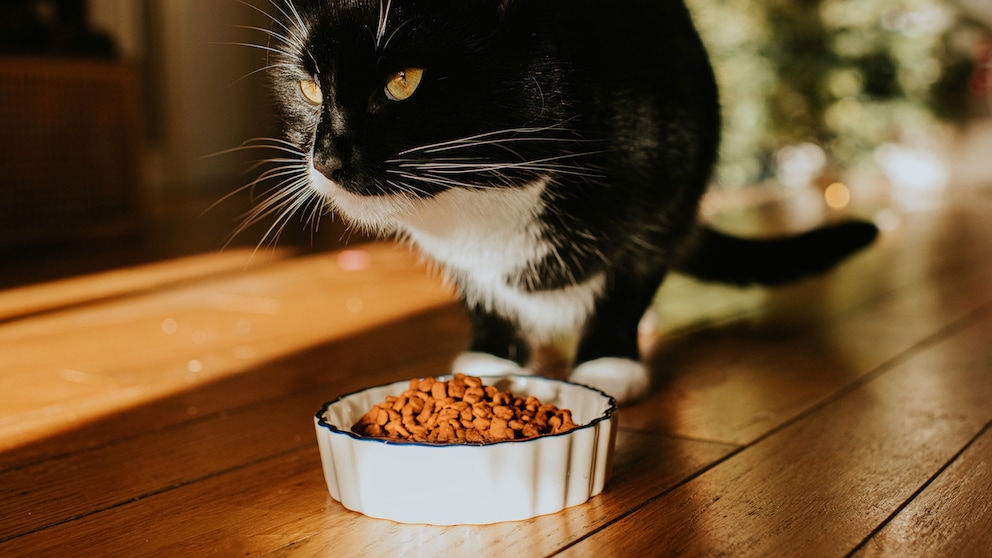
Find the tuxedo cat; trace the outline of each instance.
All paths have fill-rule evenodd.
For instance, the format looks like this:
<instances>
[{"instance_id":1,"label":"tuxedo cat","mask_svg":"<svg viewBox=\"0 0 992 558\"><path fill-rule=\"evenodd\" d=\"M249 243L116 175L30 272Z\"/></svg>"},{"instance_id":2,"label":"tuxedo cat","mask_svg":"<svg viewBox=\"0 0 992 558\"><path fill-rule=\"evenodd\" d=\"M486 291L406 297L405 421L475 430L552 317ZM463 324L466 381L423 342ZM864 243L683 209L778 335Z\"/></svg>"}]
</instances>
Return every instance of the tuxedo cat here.
<instances>
[{"instance_id":1,"label":"tuxedo cat","mask_svg":"<svg viewBox=\"0 0 992 558\"><path fill-rule=\"evenodd\" d=\"M471 315L473 336L470 348L453 365L457 371L480 375L524 371L536 347L567 337L577 340L570 380L600 388L623 402L646 394L650 377L639 359L637 326L670 269L724 282L774 284L822 271L873 240L877 231L871 224L850 222L783 239L755 241L731 237L697 224L697 209L715 162L721 126L716 83L704 48L682 0L274 0L269 65L288 142L282 147L295 155L277 175L288 177L275 201L289 211L317 198L352 225L409 241L436 262L457 286Z\"/></svg>"}]
</instances>

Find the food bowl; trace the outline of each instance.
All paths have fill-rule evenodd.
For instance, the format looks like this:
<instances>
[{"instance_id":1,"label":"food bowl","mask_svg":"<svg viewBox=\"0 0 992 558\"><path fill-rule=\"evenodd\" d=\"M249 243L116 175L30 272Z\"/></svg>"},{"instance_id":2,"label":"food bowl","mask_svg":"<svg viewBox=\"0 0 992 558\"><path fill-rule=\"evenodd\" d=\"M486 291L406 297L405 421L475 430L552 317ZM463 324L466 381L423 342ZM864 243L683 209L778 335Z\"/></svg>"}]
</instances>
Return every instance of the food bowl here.
<instances>
[{"instance_id":1,"label":"food bowl","mask_svg":"<svg viewBox=\"0 0 992 558\"><path fill-rule=\"evenodd\" d=\"M577 427L566 432L525 439L475 444L430 444L360 436L350 431L353 424L389 395L398 396L410 385L407 381L375 387L343 396L324 405L314 418L325 479L332 497L348 509L373 517L407 523L440 525L485 524L527 519L584 503L602 490L609 477L617 427L616 400L598 390L570 382L532 376L484 377L486 384L522 397L531 396L570 411Z\"/></svg>"}]
</instances>

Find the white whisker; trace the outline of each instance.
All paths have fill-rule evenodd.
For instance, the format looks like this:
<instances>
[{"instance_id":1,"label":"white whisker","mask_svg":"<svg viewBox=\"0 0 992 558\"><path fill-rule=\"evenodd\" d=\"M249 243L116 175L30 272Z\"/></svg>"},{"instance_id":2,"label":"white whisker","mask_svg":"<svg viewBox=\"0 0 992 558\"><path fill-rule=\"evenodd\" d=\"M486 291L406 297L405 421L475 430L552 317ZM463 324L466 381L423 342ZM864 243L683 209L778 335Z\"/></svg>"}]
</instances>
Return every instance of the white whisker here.
<instances>
[{"instance_id":1,"label":"white whisker","mask_svg":"<svg viewBox=\"0 0 992 558\"><path fill-rule=\"evenodd\" d=\"M588 143L595 140L584 140L572 138L540 137L512 137L506 138L481 141L470 141L460 142L460 144L425 150L425 153L432 153L483 146L488 146L503 147L503 144L514 143L538 143L542 142L557 143Z\"/></svg>"},{"instance_id":2,"label":"white whisker","mask_svg":"<svg viewBox=\"0 0 992 558\"><path fill-rule=\"evenodd\" d=\"M262 239L256 247L253 256L265 244L272 246L276 245L289 219L299 208L300 201L298 201L285 207L282 211L275 219L271 226L265 232ZM303 197L299 199L307 199Z\"/></svg>"},{"instance_id":3,"label":"white whisker","mask_svg":"<svg viewBox=\"0 0 992 558\"><path fill-rule=\"evenodd\" d=\"M267 189L263 194L274 190L283 186L288 182L292 181L294 175L304 176L308 168L297 160L287 160L293 164L287 165L281 165L267 170L253 180L242 186L226 194L206 208L202 213L205 214L224 202L236 195L247 190L251 192L250 197L253 201L255 199L254 188L264 181L284 176L290 176L291 178ZM272 162L274 160L263 160L250 167L249 172L260 165Z\"/></svg>"},{"instance_id":4,"label":"white whisker","mask_svg":"<svg viewBox=\"0 0 992 558\"><path fill-rule=\"evenodd\" d=\"M237 147L227 149L203 156L203 158L208 158L244 151L260 149L267 149L285 152L297 156L301 159L305 157L305 153L292 143L278 138L266 138L264 137L247 140ZM272 144L260 143L263 141L273 142Z\"/></svg>"},{"instance_id":5,"label":"white whisker","mask_svg":"<svg viewBox=\"0 0 992 558\"><path fill-rule=\"evenodd\" d=\"M392 0L387 0L384 6L381 0L380 0L379 17L379 21L376 36L376 44L377 48L381 48L383 44L383 41L388 23L390 9Z\"/></svg>"},{"instance_id":6,"label":"white whisker","mask_svg":"<svg viewBox=\"0 0 992 558\"><path fill-rule=\"evenodd\" d=\"M291 30L277 18L273 16L264 10L247 2L243 0L235 0L239 3L250 8L255 11L264 15L277 25L283 28L287 33L291 33ZM275 7L278 9L278 6Z\"/></svg>"},{"instance_id":7,"label":"white whisker","mask_svg":"<svg viewBox=\"0 0 992 558\"><path fill-rule=\"evenodd\" d=\"M416 147L400 152L399 155L406 155L419 152L430 153L452 149L457 149L474 146L480 144L484 144L493 140L480 141L494 136L505 135L533 134L550 130L566 130L553 126L547 127L519 128L511 128L482 133L457 139ZM574 139L565 141L577 141Z\"/></svg>"},{"instance_id":8,"label":"white whisker","mask_svg":"<svg viewBox=\"0 0 992 558\"><path fill-rule=\"evenodd\" d=\"M400 191L405 191L410 193L424 195L424 196L428 195L428 192L419 187L413 185L405 182L398 182L390 180L387 180L387 184Z\"/></svg>"},{"instance_id":9,"label":"white whisker","mask_svg":"<svg viewBox=\"0 0 992 558\"><path fill-rule=\"evenodd\" d=\"M309 33L309 28L300 13L291 0L284 2L285 8L274 0L269 0L270 5L277 11L281 18L269 14L263 10L259 10L275 22L286 33L280 33L269 30L254 28L279 41L287 48L279 49L270 49L269 51L289 60L297 61L305 54L313 63L319 74L319 65L307 46L307 37ZM289 64L287 68L296 69L295 65ZM282 64L275 64L270 67L280 67Z\"/></svg>"},{"instance_id":10,"label":"white whisker","mask_svg":"<svg viewBox=\"0 0 992 558\"><path fill-rule=\"evenodd\" d=\"M431 162L396 160L389 161L400 168L432 172L438 174L457 174L490 173L507 170L518 170L548 172L594 177L602 175L593 172L588 168L575 165L564 165L555 163L558 161L604 153L604 151L589 152L563 155L527 161L487 163L461 162L449 162L441 161Z\"/></svg>"},{"instance_id":11,"label":"white whisker","mask_svg":"<svg viewBox=\"0 0 992 558\"><path fill-rule=\"evenodd\" d=\"M301 176L307 171L306 167L284 168L277 167L263 172L257 179L247 185L254 190L254 187L265 181L272 180L283 177L290 176L291 178L265 190L263 195L268 193L283 186L286 182L291 181L294 176Z\"/></svg>"},{"instance_id":12,"label":"white whisker","mask_svg":"<svg viewBox=\"0 0 992 558\"><path fill-rule=\"evenodd\" d=\"M221 42L216 44L235 46L240 46L252 48L272 53L278 54L281 56L292 57L292 54L278 48L254 43L232 41L230 42Z\"/></svg>"},{"instance_id":13,"label":"white whisker","mask_svg":"<svg viewBox=\"0 0 992 558\"><path fill-rule=\"evenodd\" d=\"M290 71L295 70L295 66L285 63L272 63L255 69L245 74L229 84L229 87L238 84L256 74L270 71L271 70L282 67Z\"/></svg>"},{"instance_id":14,"label":"white whisker","mask_svg":"<svg viewBox=\"0 0 992 558\"><path fill-rule=\"evenodd\" d=\"M456 188L469 189L488 189L489 186L460 181L447 177L432 175L428 173L421 175L406 173L400 171L390 170L389 172L406 179L420 182L424 182L437 185L442 185Z\"/></svg>"},{"instance_id":15,"label":"white whisker","mask_svg":"<svg viewBox=\"0 0 992 558\"><path fill-rule=\"evenodd\" d=\"M307 26L303 20L300 14L297 10L292 0L287 0L285 3L289 9L292 13L295 21L298 26L298 30L302 31L307 29ZM284 11L280 10L284 16L289 17ZM270 0L270 3L275 4L274 0Z\"/></svg>"},{"instance_id":16,"label":"white whisker","mask_svg":"<svg viewBox=\"0 0 992 558\"><path fill-rule=\"evenodd\" d=\"M383 43L378 48L381 50L386 50L399 31L405 27L409 22L404 22L393 30Z\"/></svg>"},{"instance_id":17,"label":"white whisker","mask_svg":"<svg viewBox=\"0 0 992 558\"><path fill-rule=\"evenodd\" d=\"M295 40L290 38L283 34L272 30L256 26L238 25L233 25L234 28L257 31L279 40L286 44L294 44Z\"/></svg>"},{"instance_id":18,"label":"white whisker","mask_svg":"<svg viewBox=\"0 0 992 558\"><path fill-rule=\"evenodd\" d=\"M276 215L275 220L266 231L256 247L256 251L264 244L274 245L277 241L290 216L295 213L299 208L313 193L308 188L308 179L305 175L288 179L277 187L273 187L269 191L278 188L278 192L272 195L243 216L243 221L232 234L229 241L249 228L270 216ZM276 230L280 231L273 238L272 233Z\"/></svg>"},{"instance_id":19,"label":"white whisker","mask_svg":"<svg viewBox=\"0 0 992 558\"><path fill-rule=\"evenodd\" d=\"M255 137L247 140L243 142L243 145L250 145L259 144L262 142L272 142L293 149L300 154L304 154L302 150L294 143L288 140L282 138L268 137Z\"/></svg>"},{"instance_id":20,"label":"white whisker","mask_svg":"<svg viewBox=\"0 0 992 558\"><path fill-rule=\"evenodd\" d=\"M326 201L321 196L309 195L310 198L313 202L312 207L305 222L309 227L310 225L312 231L316 232L319 228L320 218L328 210Z\"/></svg>"}]
</instances>

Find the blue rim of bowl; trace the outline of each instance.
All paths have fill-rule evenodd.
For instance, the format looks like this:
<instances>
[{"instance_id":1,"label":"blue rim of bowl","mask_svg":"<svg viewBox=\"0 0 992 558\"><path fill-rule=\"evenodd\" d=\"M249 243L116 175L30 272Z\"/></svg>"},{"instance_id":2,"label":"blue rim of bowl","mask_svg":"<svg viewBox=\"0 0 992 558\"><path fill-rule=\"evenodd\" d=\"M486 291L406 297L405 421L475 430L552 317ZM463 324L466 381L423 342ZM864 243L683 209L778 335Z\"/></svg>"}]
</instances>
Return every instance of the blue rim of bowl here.
<instances>
[{"instance_id":1,"label":"blue rim of bowl","mask_svg":"<svg viewBox=\"0 0 992 558\"><path fill-rule=\"evenodd\" d=\"M486 447L507 444L518 444L532 442L554 437L566 436L577 431L591 428L612 417L619 410L615 398L596 388L584 384L558 379L539 376L513 375L505 376L482 376L484 380L494 378L501 379L535 379L543 381L560 383L584 388L606 397L609 406L605 412L591 422L560 433L548 434L522 439L491 442L438 443L397 440L359 435L349 430L344 430L326 421L324 417L329 407L347 398L369 390L376 389L403 382L402 380L365 388L350 392L324 404L315 415L318 426L328 429L332 434L345 435L359 442L376 443L397 446L418 446L438 448L475 447ZM438 381L445 381L451 379L453 374L434 377Z\"/></svg>"}]
</instances>

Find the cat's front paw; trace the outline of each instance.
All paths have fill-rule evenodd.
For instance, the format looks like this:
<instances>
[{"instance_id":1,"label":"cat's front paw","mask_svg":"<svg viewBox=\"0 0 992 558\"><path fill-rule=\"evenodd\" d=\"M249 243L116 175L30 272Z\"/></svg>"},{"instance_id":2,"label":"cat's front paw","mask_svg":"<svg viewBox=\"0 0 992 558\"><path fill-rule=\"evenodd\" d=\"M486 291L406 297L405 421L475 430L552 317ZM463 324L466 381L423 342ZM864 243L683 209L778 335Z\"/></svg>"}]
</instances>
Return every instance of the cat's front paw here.
<instances>
[{"instance_id":1,"label":"cat's front paw","mask_svg":"<svg viewBox=\"0 0 992 558\"><path fill-rule=\"evenodd\" d=\"M480 377L489 376L520 375L533 375L531 371L510 360L501 358L490 354L478 352L465 352L458 356L452 364L452 373L462 373L467 375Z\"/></svg>"},{"instance_id":2,"label":"cat's front paw","mask_svg":"<svg viewBox=\"0 0 992 558\"><path fill-rule=\"evenodd\" d=\"M613 397L620 403L628 402L646 396L650 387L650 377L648 371L642 363L622 358L601 358L583 363L576 367L569 377L570 381L596 388Z\"/></svg>"}]
</instances>

